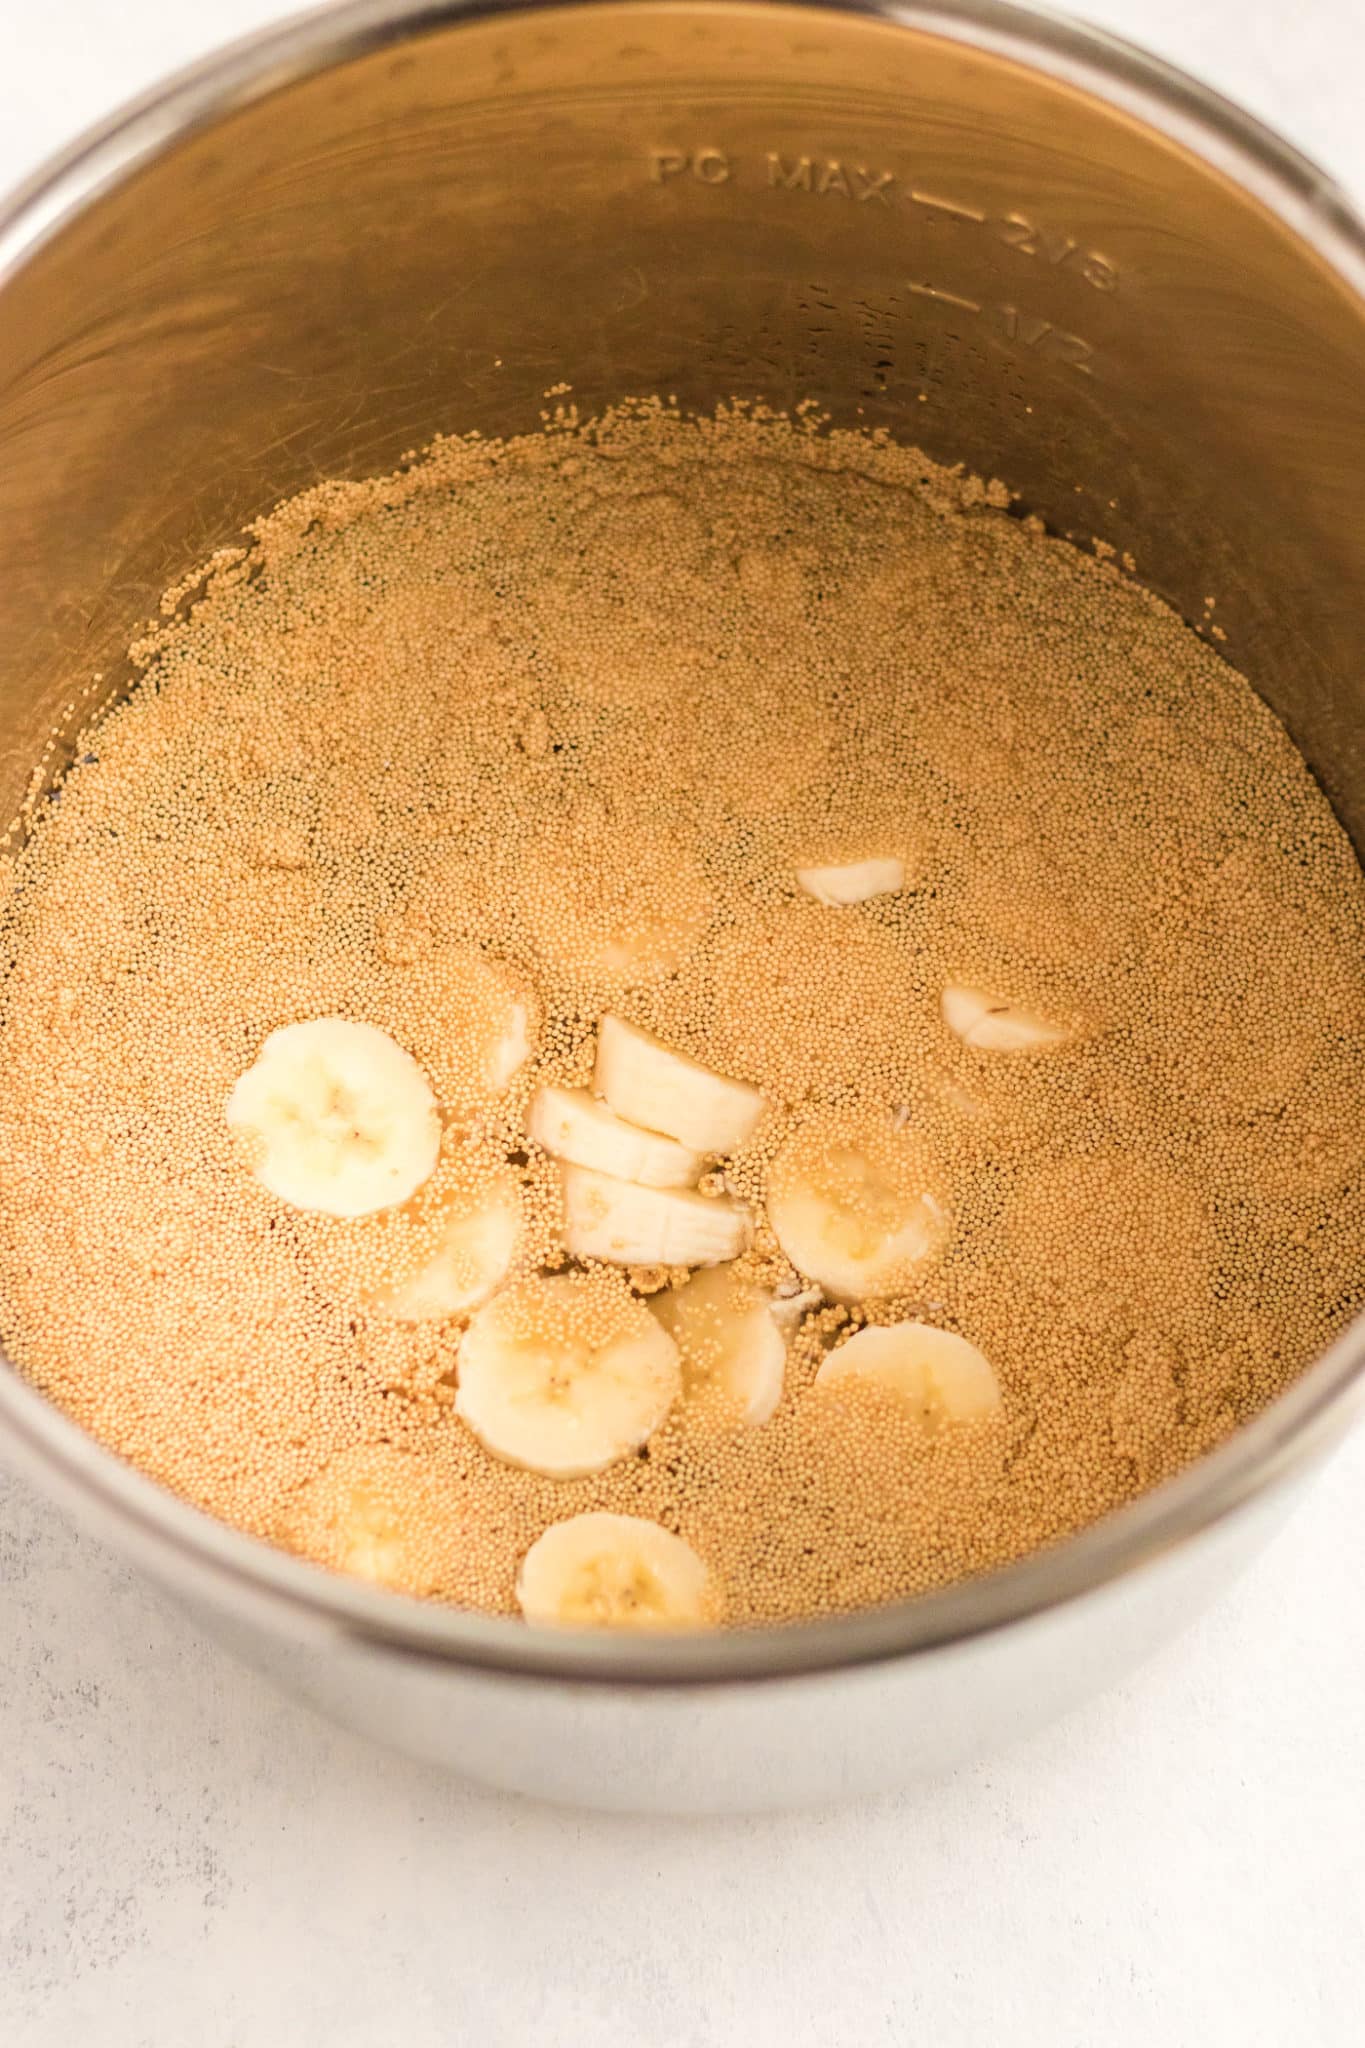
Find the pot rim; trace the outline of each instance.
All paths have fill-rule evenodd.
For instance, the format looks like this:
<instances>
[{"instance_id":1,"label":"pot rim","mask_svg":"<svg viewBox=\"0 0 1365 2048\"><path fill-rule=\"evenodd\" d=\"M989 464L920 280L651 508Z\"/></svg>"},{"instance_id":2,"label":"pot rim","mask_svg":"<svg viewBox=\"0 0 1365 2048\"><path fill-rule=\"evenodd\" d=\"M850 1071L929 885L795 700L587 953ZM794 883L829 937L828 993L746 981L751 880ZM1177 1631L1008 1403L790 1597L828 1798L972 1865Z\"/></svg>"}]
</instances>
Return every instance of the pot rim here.
<instances>
[{"instance_id":1,"label":"pot rim","mask_svg":"<svg viewBox=\"0 0 1365 2048\"><path fill-rule=\"evenodd\" d=\"M655 1638L529 1629L522 1622L418 1602L323 1570L209 1517L121 1460L25 1382L0 1352L0 1434L71 1503L124 1536L173 1585L178 1578L297 1637L344 1638L379 1652L555 1680L675 1687L783 1678L931 1653L1042 1615L1112 1584L1206 1532L1328 1450L1365 1397L1365 1317L1360 1318L1279 1398L1215 1450L1169 1481L1059 1544L992 1573L914 1599L818 1621ZM892 23L1001 56L1057 79L1153 129L1257 199L1365 306L1365 228L1331 178L1255 118L1185 74L1108 33L998 0L782 0L785 6ZM75 141L0 203L0 291L47 240L138 169L188 136L292 83L440 26L522 12L599 12L614 0L342 0L250 35L166 81ZM738 11L715 0L647 0L653 12ZM767 11L773 0L743 0L743 12Z\"/></svg>"}]
</instances>

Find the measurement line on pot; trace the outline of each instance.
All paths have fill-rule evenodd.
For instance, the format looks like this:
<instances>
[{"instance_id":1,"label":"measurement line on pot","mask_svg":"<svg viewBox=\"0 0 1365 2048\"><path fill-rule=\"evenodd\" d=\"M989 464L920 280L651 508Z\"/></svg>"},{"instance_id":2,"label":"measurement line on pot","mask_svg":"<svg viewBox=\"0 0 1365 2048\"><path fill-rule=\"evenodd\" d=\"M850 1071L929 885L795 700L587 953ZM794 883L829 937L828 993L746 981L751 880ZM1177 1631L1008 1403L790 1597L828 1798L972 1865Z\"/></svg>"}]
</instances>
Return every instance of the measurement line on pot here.
<instances>
[{"instance_id":1,"label":"measurement line on pot","mask_svg":"<svg viewBox=\"0 0 1365 2048\"><path fill-rule=\"evenodd\" d=\"M945 291L928 284L909 282L907 287L913 294L932 299L938 302L977 314L982 312L983 308L980 302Z\"/></svg>"},{"instance_id":2,"label":"measurement line on pot","mask_svg":"<svg viewBox=\"0 0 1365 2048\"><path fill-rule=\"evenodd\" d=\"M916 187L910 187L907 196L911 202L931 210L943 212L976 224L985 224L987 217L982 211L957 201L930 194Z\"/></svg>"},{"instance_id":3,"label":"measurement line on pot","mask_svg":"<svg viewBox=\"0 0 1365 2048\"><path fill-rule=\"evenodd\" d=\"M1084 375L1093 375L1094 347L1081 336L1060 328L1042 316L1029 314L1010 303L983 303L922 281L906 280L905 289L913 295L989 320L1007 339Z\"/></svg>"},{"instance_id":4,"label":"measurement line on pot","mask_svg":"<svg viewBox=\"0 0 1365 2048\"><path fill-rule=\"evenodd\" d=\"M1114 293L1119 287L1119 269L1109 257L1063 230L1047 226L1021 207L993 215L963 198L911 183L892 168L814 152L789 157L776 149L765 152L759 165L711 145L693 149L675 145L649 150L649 179L660 186L683 178L710 188L760 183L768 190L807 196L814 201L833 200L859 207L917 209L980 229L996 241L1044 267L1065 271L1100 293Z\"/></svg>"}]
</instances>

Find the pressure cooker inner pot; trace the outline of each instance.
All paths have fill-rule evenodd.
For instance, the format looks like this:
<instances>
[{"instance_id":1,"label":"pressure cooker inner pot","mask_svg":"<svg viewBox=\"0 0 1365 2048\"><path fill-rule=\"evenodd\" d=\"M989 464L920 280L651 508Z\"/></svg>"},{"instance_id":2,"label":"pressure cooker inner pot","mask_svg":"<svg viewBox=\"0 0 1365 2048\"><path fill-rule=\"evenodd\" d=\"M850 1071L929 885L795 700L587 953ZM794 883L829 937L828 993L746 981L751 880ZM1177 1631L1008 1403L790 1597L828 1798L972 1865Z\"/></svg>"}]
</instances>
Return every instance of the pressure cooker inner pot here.
<instances>
[{"instance_id":1,"label":"pressure cooker inner pot","mask_svg":"<svg viewBox=\"0 0 1365 2048\"><path fill-rule=\"evenodd\" d=\"M1011 53L1008 15L990 16L984 49L932 28L798 8L616 5L441 22L270 90L157 155L53 233L7 285L0 328L0 804L12 811L54 727L119 682L118 651L169 581L279 499L320 476L374 474L441 429L498 434L533 427L556 386L584 413L631 393L662 393L698 409L735 395L789 408L812 398L838 423L876 426L1004 482L1060 532L1112 544L1190 620L1216 623L1225 650L1281 715L1357 840L1365 823L1361 699L1365 684L1365 534L1350 457L1365 431L1365 321L1350 290L1247 190L1141 122Z\"/></svg>"},{"instance_id":2,"label":"pressure cooker inner pot","mask_svg":"<svg viewBox=\"0 0 1365 2048\"><path fill-rule=\"evenodd\" d=\"M186 103L88 152L67 181L87 202L70 213L54 198L45 239L0 274L0 802L6 819L68 764L79 728L128 682L128 638L169 586L275 504L322 477L373 477L443 432L517 435L566 406L587 417L631 395L657 394L702 413L738 399L889 435L1005 485L1015 510L1118 559L1216 644L1277 710L1360 844L1365 535L1350 458L1365 442L1365 316L1352 284L1314 250L1333 200L1309 167L1208 114L1182 145L1179 95L1162 90L1160 127L1140 119L1144 71L1118 61L1102 82L1063 31L1026 58L1017 16L988 6L919 25L811 8L621 5L434 20L418 32L351 36L322 67L289 38L224 78L229 112L186 119Z\"/></svg>"}]
</instances>

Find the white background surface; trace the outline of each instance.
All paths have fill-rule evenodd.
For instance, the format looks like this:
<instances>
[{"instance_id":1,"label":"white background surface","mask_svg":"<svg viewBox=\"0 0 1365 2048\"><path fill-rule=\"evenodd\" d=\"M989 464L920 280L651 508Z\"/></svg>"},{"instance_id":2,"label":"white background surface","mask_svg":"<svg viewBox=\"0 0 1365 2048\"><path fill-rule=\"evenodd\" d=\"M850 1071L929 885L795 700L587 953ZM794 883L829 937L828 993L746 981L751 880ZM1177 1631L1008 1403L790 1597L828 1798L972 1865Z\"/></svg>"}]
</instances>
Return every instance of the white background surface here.
<instances>
[{"instance_id":1,"label":"white background surface","mask_svg":"<svg viewBox=\"0 0 1365 2048\"><path fill-rule=\"evenodd\" d=\"M570 2048L871 2048L880 2042L960 2048L1345 2048L1365 2035L1365 1436L1356 1437L1271 1552L1218 1611L1130 1684L1020 1750L926 1790L834 1814L700 1824L559 1814L480 1793L369 1749L272 1696L27 1489L0 1476L0 2039L10 2048L437 2048L515 2048L534 2039ZM1077 10L1180 60L1274 122L1365 200L1365 18L1358 0L1094 0ZM82 127L168 69L283 11L271 0L0 0L0 188Z\"/></svg>"}]
</instances>

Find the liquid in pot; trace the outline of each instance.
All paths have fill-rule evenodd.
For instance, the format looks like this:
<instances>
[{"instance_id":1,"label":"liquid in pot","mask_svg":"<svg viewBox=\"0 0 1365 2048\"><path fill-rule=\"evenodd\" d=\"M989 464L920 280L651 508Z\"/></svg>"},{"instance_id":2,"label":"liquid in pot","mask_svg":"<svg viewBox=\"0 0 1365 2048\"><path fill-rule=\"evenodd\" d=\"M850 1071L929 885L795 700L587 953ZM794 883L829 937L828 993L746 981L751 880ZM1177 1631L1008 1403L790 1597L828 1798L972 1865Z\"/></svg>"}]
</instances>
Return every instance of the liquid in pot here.
<instances>
[{"instance_id":1,"label":"liquid in pot","mask_svg":"<svg viewBox=\"0 0 1365 2048\"><path fill-rule=\"evenodd\" d=\"M532 1619L654 1625L794 1619L922 1592L1057 1541L1202 1455L1283 1388L1362 1306L1365 894L1355 856L1300 757L1248 683L1114 561L1086 556L1012 514L1008 496L885 440L736 409L698 422L646 403L502 444L447 440L397 477L320 487L263 520L247 554L220 557L140 646L141 684L87 732L80 759L7 863L0 1052L0 1335L25 1373L85 1427L158 1480L250 1533L409 1593Z\"/></svg>"}]
</instances>

